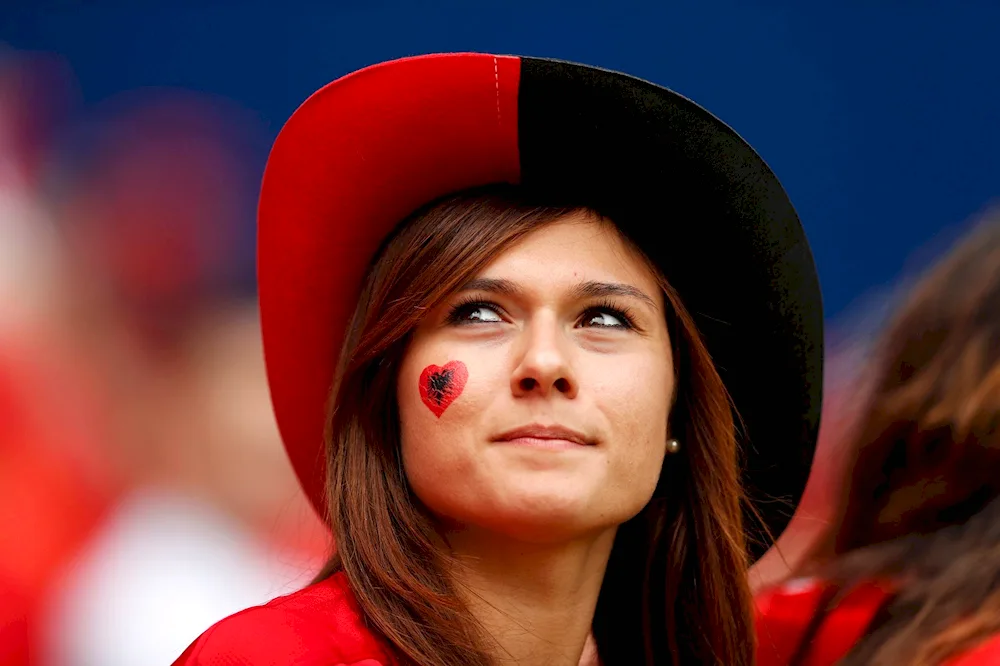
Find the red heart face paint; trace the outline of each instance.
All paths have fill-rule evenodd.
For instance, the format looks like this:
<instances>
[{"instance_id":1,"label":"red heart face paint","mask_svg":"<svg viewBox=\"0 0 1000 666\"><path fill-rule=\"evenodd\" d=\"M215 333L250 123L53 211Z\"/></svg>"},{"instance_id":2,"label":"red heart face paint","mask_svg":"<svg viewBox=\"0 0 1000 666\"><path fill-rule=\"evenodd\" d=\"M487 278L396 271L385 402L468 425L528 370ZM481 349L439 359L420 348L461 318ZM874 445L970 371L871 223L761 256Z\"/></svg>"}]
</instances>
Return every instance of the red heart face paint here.
<instances>
[{"instance_id":1,"label":"red heart face paint","mask_svg":"<svg viewBox=\"0 0 1000 666\"><path fill-rule=\"evenodd\" d=\"M443 366L429 365L422 372L419 379L419 388L421 397L425 405L439 418L452 402L460 396L468 378L468 371L464 363L460 361L450 361Z\"/></svg>"}]
</instances>

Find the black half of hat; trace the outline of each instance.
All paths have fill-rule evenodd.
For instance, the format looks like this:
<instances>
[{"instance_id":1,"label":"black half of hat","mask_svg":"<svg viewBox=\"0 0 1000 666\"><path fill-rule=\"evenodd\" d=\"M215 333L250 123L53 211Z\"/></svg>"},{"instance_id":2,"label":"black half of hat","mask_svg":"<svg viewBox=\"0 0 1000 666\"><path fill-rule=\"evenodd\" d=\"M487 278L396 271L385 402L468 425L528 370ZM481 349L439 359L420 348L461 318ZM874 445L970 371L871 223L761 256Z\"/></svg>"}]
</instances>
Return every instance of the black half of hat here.
<instances>
[{"instance_id":1,"label":"black half of hat","mask_svg":"<svg viewBox=\"0 0 1000 666\"><path fill-rule=\"evenodd\" d=\"M522 186L571 202L589 205L612 219L658 266L693 316L736 409L743 481L752 506L744 512L752 559L757 559L786 526L804 490L812 462L818 430L822 392L823 326L821 295L813 258L798 216L776 176L757 153L729 127L690 100L657 85L622 74L558 61L522 58L518 106Z\"/></svg>"}]
</instances>

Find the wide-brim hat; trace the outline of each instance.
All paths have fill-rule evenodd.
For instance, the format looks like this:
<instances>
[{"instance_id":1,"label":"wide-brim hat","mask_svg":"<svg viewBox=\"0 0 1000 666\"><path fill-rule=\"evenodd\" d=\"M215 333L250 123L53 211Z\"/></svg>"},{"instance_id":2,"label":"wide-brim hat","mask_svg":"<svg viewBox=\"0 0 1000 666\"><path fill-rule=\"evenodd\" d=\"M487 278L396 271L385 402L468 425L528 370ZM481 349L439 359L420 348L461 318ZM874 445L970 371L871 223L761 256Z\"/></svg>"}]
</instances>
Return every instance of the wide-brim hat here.
<instances>
[{"instance_id":1,"label":"wide-brim hat","mask_svg":"<svg viewBox=\"0 0 1000 666\"><path fill-rule=\"evenodd\" d=\"M277 423L293 467L313 505L325 516L324 426L332 382L345 331L374 255L398 223L417 209L447 194L496 183L510 183L591 207L610 217L658 266L692 314L741 418L739 437L744 453L742 479L766 529L775 536L785 527L805 487L815 447L821 404L823 337L821 297L814 262L798 216L773 171L736 132L695 103L670 90L624 74L578 64L537 58L461 53L411 57L371 66L329 83L306 100L279 132L266 166L259 206L258 280L265 361ZM748 515L752 541L763 539L761 525Z\"/></svg>"}]
</instances>

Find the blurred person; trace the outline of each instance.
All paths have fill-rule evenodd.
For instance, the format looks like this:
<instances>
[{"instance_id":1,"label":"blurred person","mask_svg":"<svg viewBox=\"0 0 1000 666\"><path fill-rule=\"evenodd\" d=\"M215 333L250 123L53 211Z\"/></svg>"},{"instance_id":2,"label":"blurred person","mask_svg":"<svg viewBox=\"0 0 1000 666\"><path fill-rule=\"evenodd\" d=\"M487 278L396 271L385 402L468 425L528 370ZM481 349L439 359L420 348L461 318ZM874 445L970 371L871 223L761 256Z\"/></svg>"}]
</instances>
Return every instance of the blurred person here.
<instances>
[{"instance_id":1,"label":"blurred person","mask_svg":"<svg viewBox=\"0 0 1000 666\"><path fill-rule=\"evenodd\" d=\"M252 166L245 114L218 100L180 91L141 91L113 100L71 140L51 189L75 292L70 317L76 352L101 371L100 390L106 399L109 432L101 445L122 495L75 561L47 608L43 664L117 665L167 664L204 626L242 607L267 600L314 574L327 540L318 520L312 515L283 453L268 402L253 295L245 287L245 220L252 219Z\"/></svg>"},{"instance_id":2,"label":"blurred person","mask_svg":"<svg viewBox=\"0 0 1000 666\"><path fill-rule=\"evenodd\" d=\"M436 54L381 63L328 84L300 106L281 130L266 166L259 206L258 274L265 357L278 424L301 483L334 530L336 549L310 586L214 623L178 658L178 666L225 664L577 665L590 640L593 657L606 664L701 664L749 666L755 654L747 567L788 519L770 498L798 499L808 473L819 414L823 332L819 287L805 233L780 184L753 149L713 115L667 89L618 73L578 64L484 54Z\"/></svg>"},{"instance_id":3,"label":"blurred person","mask_svg":"<svg viewBox=\"0 0 1000 666\"><path fill-rule=\"evenodd\" d=\"M72 75L64 61L54 55L16 51L0 43L0 340L30 340L33 334L49 335L53 317L59 301L60 280L58 240L42 201L41 180L53 136L75 107L75 87Z\"/></svg>"},{"instance_id":4,"label":"blurred person","mask_svg":"<svg viewBox=\"0 0 1000 666\"><path fill-rule=\"evenodd\" d=\"M101 402L92 368L74 352L65 312L73 291L64 271L64 250L44 200L43 177L54 137L74 112L77 92L72 73L62 58L51 54L19 52L0 45L0 536L0 662L6 666L37 665L38 639L47 600L57 587L60 576L102 520L114 496L114 488L101 463L98 444L103 433Z\"/></svg>"},{"instance_id":5,"label":"blurred person","mask_svg":"<svg viewBox=\"0 0 1000 666\"><path fill-rule=\"evenodd\" d=\"M795 568L792 580L759 593L759 665L954 666L1000 664L1000 210L993 209L968 236L914 285L876 345L869 366L871 390L865 392L858 421L852 425L840 487L844 490L825 530Z\"/></svg>"}]
</instances>

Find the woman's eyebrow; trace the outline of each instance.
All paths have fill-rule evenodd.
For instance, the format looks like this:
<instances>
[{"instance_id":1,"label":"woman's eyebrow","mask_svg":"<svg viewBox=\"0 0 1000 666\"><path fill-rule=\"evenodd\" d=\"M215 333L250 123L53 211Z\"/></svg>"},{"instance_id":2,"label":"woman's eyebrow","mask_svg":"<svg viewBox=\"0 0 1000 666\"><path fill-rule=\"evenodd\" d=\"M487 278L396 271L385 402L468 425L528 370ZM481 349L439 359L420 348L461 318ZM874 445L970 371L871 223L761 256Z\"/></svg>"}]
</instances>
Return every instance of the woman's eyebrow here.
<instances>
[{"instance_id":1,"label":"woman's eyebrow","mask_svg":"<svg viewBox=\"0 0 1000 666\"><path fill-rule=\"evenodd\" d=\"M635 298L644 302L653 308L657 308L655 301L643 291L631 285L620 283L587 281L578 284L573 290L573 297L578 298L589 298L611 296L621 296ZM460 291L476 291L511 296L516 296L522 293L522 288L512 281L506 279L490 278L475 278L464 285Z\"/></svg>"},{"instance_id":2,"label":"woman's eyebrow","mask_svg":"<svg viewBox=\"0 0 1000 666\"><path fill-rule=\"evenodd\" d=\"M522 289L512 281L504 279L488 278L476 278L471 280L462 287L459 291L478 291L510 296L515 296L521 293Z\"/></svg>"},{"instance_id":3,"label":"woman's eyebrow","mask_svg":"<svg viewBox=\"0 0 1000 666\"><path fill-rule=\"evenodd\" d=\"M574 291L575 296L579 298L592 297L619 296L630 297L635 298L648 304L651 308L656 309L657 305L653 299L643 291L634 286L622 283L589 281L578 284Z\"/></svg>"}]
</instances>

